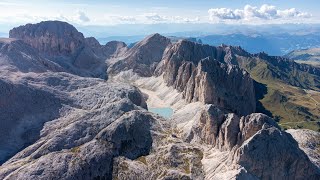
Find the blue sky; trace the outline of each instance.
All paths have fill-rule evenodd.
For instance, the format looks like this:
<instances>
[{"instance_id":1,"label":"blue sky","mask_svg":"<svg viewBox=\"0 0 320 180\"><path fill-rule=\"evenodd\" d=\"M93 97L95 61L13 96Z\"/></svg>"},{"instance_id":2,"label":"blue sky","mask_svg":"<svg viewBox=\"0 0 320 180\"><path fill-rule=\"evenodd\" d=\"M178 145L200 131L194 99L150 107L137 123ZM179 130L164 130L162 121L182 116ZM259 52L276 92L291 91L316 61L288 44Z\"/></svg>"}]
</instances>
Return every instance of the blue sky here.
<instances>
[{"instance_id":1,"label":"blue sky","mask_svg":"<svg viewBox=\"0 0 320 180\"><path fill-rule=\"evenodd\" d=\"M128 0L106 1L98 0L94 1L74 0L69 1L57 0L53 1L43 0L30 0L26 1L8 0L0 0L0 24L18 24L38 22L44 20L61 20L80 25L98 25L102 26L106 25L125 24L144 24L167 23L216 23L239 24L270 24L293 23L319 23L320 17L318 9L320 3L316 0L219 0L198 0L194 1L174 0L163 0L159 1L141 0Z\"/></svg>"}]
</instances>

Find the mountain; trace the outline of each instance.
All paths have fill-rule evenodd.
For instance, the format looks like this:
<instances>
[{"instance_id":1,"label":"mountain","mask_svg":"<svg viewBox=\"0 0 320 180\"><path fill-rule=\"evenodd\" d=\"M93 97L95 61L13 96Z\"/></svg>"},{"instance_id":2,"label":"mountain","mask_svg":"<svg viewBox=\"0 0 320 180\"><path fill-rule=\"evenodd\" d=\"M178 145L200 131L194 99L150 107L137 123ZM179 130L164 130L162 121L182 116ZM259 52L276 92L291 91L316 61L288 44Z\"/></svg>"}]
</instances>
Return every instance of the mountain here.
<instances>
[{"instance_id":1,"label":"mountain","mask_svg":"<svg viewBox=\"0 0 320 180\"><path fill-rule=\"evenodd\" d=\"M285 55L285 57L290 59L294 60L299 63L306 64L314 65L315 66L320 67L320 48L309 48L311 49L307 49L295 50Z\"/></svg>"},{"instance_id":2,"label":"mountain","mask_svg":"<svg viewBox=\"0 0 320 180\"><path fill-rule=\"evenodd\" d=\"M287 128L307 128L315 130L319 129L318 123L320 115L318 105L319 105L318 100L320 96L319 91L319 68L310 65L300 64L284 58L278 57L270 57L263 53L254 55L253 60L249 62L247 57L243 57L239 58L242 67L247 70L250 74L257 82L261 83L260 88L257 86L259 92L265 92L260 95L259 102L261 102L260 112L265 112L265 110L269 111L277 120L282 127Z\"/></svg>"},{"instance_id":3,"label":"mountain","mask_svg":"<svg viewBox=\"0 0 320 180\"><path fill-rule=\"evenodd\" d=\"M79 74L70 71L56 58L63 57L66 61L73 58L77 48L69 45L71 51L38 47L34 44L41 41L43 35L35 36L28 33L28 38L22 36L20 39L1 39L0 66L0 101L0 139L0 179L225 179L311 179L320 179L320 170L314 160L315 156L309 152L288 133L282 130L275 120L264 114L255 112L257 99L256 82L247 71L241 68L244 63L239 56L250 59L260 59L264 62L279 66L270 56L256 56L248 53L239 47L225 46L214 47L184 40L173 42L159 34L150 35L130 49L122 42L111 42L101 46L94 38L86 38L78 45L84 47L78 52L87 54L89 50L95 55L106 58L101 63L107 67L108 80L101 76L98 78L89 76L92 69L86 69L87 63L80 68L73 64ZM161 116L148 111L148 107L170 107L174 112L170 119L166 119ZM297 66L297 75L303 72L309 75L318 71ZM41 25L22 26L23 32L36 32L33 28ZM44 39L59 36L61 31L44 30L52 34ZM61 22L47 22L54 27L69 27ZM46 45L54 46L53 41L45 41ZM68 42L76 42L76 36ZM89 72L88 76L82 75Z\"/></svg>"},{"instance_id":4,"label":"mountain","mask_svg":"<svg viewBox=\"0 0 320 180\"><path fill-rule=\"evenodd\" d=\"M106 67L105 60L116 53L119 53L117 49L125 48L126 45L120 42L120 46L116 43L110 43L102 46L94 37L86 38L74 27L66 22L54 21L45 21L35 24L29 24L13 28L9 33L10 38L13 38L21 40L38 50L41 55L55 62L66 69L69 72L78 75L83 76L107 78L106 71L105 73Z\"/></svg>"},{"instance_id":5,"label":"mountain","mask_svg":"<svg viewBox=\"0 0 320 180\"><path fill-rule=\"evenodd\" d=\"M165 54L163 57L162 62L158 67L157 74L163 74L164 80L168 86L172 86L179 91L181 91L183 95L188 102L200 101L204 103L217 105L241 115L246 115L255 111L255 100L253 82L248 73L240 69L239 67L221 63L214 59L221 59L224 55L224 61L231 62L232 60L222 48L217 48L199 44L185 40L181 40L173 45Z\"/></svg>"},{"instance_id":6,"label":"mountain","mask_svg":"<svg viewBox=\"0 0 320 180\"><path fill-rule=\"evenodd\" d=\"M274 33L270 34L266 33L253 33L248 35L241 33L232 33L224 35L219 34L217 35L209 35L197 37L197 39L200 39L203 43L216 46L223 44L226 44L234 46L240 46L242 47L251 53L265 52L269 54L279 56L284 55L294 50L298 49L302 49L314 47L319 47L320 41L320 36L316 33L304 34Z\"/></svg>"},{"instance_id":7,"label":"mountain","mask_svg":"<svg viewBox=\"0 0 320 180\"><path fill-rule=\"evenodd\" d=\"M0 57L2 61L0 63L0 67L2 71L16 71L14 72L20 71L25 73L30 72L46 72L47 70L56 71L65 71L62 67L55 63L47 59L42 57L38 54L37 50L34 49L29 45L20 40L5 38L0 38L0 53L1 53Z\"/></svg>"},{"instance_id":8,"label":"mountain","mask_svg":"<svg viewBox=\"0 0 320 180\"><path fill-rule=\"evenodd\" d=\"M171 43L169 39L159 34L154 34L147 37L142 41L136 44L131 48L116 62L109 67L108 73L112 74L116 74L124 70L129 69L133 69L135 73L141 74L144 76L148 76L152 75L156 65L161 59L164 51L165 51L166 47L170 45Z\"/></svg>"},{"instance_id":9,"label":"mountain","mask_svg":"<svg viewBox=\"0 0 320 180\"><path fill-rule=\"evenodd\" d=\"M285 165L281 164L275 165L280 153L287 163L296 158L303 160L302 151L289 153L288 149L296 149L298 145L291 137L283 134L275 121L263 114L255 113L255 101L254 82L248 73L234 64L242 64L238 56L250 57L254 59L255 55L250 54L239 47L225 46L215 47L196 43L185 40L181 40L176 43L168 45L163 53L161 61L157 61L157 67L152 75L141 73L135 69L135 66L127 66L120 72L113 71L114 66L109 66L110 80L130 83L138 87L150 98L157 96L159 101L152 104L152 100L147 100L153 107L163 103L173 108L175 112L170 121L174 126L173 135L174 141L169 138L171 142L180 142L179 138L183 139L184 143L180 145L168 145L156 147L152 154L133 160L126 158L117 158L113 176L120 179L128 179L133 174L140 178L155 179L160 177L167 178L214 179L236 177L241 179L272 178L275 173L277 177L288 177L283 174ZM273 144L285 141L285 146L279 144L280 150L270 149L268 143ZM219 150L212 152L202 150L204 144L210 145ZM236 169L232 172L220 165L230 166L239 166L245 169ZM302 173L309 170L302 168L304 164L302 160L296 165L301 167ZM189 142L193 145L202 144L196 148L184 142ZM262 140L270 139L275 139L262 144ZM135 56L132 61L137 62L141 60ZM271 161L271 167L264 165ZM162 168L154 171L160 164ZM148 37L141 42L149 41ZM226 154L218 154L224 150ZM273 59L268 61L276 64ZM248 146L253 148L247 151ZM243 135L243 140L238 138ZM299 155L294 158L293 154ZM302 68L301 71L308 71ZM260 156L256 154L266 154ZM255 160L259 159L259 163ZM252 164L248 163L252 160Z\"/></svg>"},{"instance_id":10,"label":"mountain","mask_svg":"<svg viewBox=\"0 0 320 180\"><path fill-rule=\"evenodd\" d=\"M212 60L216 60L223 64L236 65L246 70L255 81L254 83L256 95L257 105L255 109L259 112L265 113L277 119L283 128L307 128L315 130L319 129L318 121L320 114L318 107L320 95L319 91L320 79L320 73L319 68L304 64L300 64L288 59L277 56L270 56L265 53L252 54L247 52L239 46L229 46L225 45L217 46L212 46L183 40L168 46L166 51L159 50L155 53L163 53L162 60L157 60L157 67L154 73L143 66L143 68L134 68L136 67L133 63L121 66L116 66L111 65L108 70L113 77L114 68L118 67L117 72L131 70L141 76L148 76L155 75L159 76L164 72L164 79L167 83L167 85L172 86L179 91L183 91L185 97L190 102L201 99L198 91L192 88L196 84L189 78L193 73L193 78L197 71L195 71L199 61L208 57ZM215 89L233 88L237 90L242 88L232 86L223 87L229 83L224 83ZM130 56L131 62L139 62L138 67L142 64L140 59L134 56ZM213 70L210 75L218 78L221 74L215 75ZM215 102L216 104L219 99L226 99L221 97L217 96ZM226 80L217 79L212 81L226 82ZM234 85L238 83L233 79L230 84ZM213 92L209 88L202 91ZM136 71L139 69L143 69L143 73ZM246 98L251 98L251 95L247 95ZM146 42L147 38L140 42ZM163 63L165 68L161 70ZM210 97L201 96L206 99ZM206 66L212 67L208 63ZM210 73L207 69L205 73ZM245 103L248 99L244 98ZM240 77L238 74L234 77ZM239 97L238 93L235 97ZM235 105L239 107L245 106ZM252 100L249 100L253 105Z\"/></svg>"}]
</instances>

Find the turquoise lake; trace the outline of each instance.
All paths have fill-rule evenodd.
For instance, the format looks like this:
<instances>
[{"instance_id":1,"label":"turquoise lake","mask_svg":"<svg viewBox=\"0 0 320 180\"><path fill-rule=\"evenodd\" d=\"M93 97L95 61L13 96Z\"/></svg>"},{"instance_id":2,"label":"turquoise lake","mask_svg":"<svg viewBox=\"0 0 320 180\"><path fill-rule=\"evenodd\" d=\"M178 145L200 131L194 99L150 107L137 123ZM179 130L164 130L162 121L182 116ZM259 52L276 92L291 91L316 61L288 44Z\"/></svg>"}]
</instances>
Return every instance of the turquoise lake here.
<instances>
[{"instance_id":1,"label":"turquoise lake","mask_svg":"<svg viewBox=\"0 0 320 180\"><path fill-rule=\"evenodd\" d=\"M167 119L169 119L173 114L173 109L168 107L163 107L165 108L148 108L150 112L156 113L157 114Z\"/></svg>"}]
</instances>

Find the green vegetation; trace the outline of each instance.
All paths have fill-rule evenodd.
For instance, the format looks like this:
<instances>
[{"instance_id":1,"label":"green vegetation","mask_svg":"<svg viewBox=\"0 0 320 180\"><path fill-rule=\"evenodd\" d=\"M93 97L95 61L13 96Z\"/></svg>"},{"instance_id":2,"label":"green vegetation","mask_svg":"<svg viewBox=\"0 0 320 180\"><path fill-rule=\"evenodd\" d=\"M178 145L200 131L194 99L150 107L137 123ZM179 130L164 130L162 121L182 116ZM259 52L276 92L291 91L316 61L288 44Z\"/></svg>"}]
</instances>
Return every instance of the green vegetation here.
<instances>
[{"instance_id":1,"label":"green vegetation","mask_svg":"<svg viewBox=\"0 0 320 180\"><path fill-rule=\"evenodd\" d=\"M138 158L137 161L139 161L146 165L147 165L146 157L144 156L142 156Z\"/></svg>"},{"instance_id":2,"label":"green vegetation","mask_svg":"<svg viewBox=\"0 0 320 180\"><path fill-rule=\"evenodd\" d=\"M186 174L190 174L191 173L190 168L190 166L189 159L185 158L187 159L184 159L183 168Z\"/></svg>"},{"instance_id":3,"label":"green vegetation","mask_svg":"<svg viewBox=\"0 0 320 180\"><path fill-rule=\"evenodd\" d=\"M70 150L72 153L79 153L80 151L80 146L78 146L73 148Z\"/></svg>"},{"instance_id":4,"label":"green vegetation","mask_svg":"<svg viewBox=\"0 0 320 180\"><path fill-rule=\"evenodd\" d=\"M270 112L270 114L278 123L283 129L295 128L293 129L302 128L318 131L320 131L320 93L319 89L320 81L320 77L300 70L296 68L292 65L291 69L287 67L283 67L275 66L267 61L256 58L258 59L244 59L240 60L241 66L249 72L254 80L264 85L267 91L259 98L259 100L266 112ZM312 90L305 90L307 89L314 89Z\"/></svg>"}]
</instances>

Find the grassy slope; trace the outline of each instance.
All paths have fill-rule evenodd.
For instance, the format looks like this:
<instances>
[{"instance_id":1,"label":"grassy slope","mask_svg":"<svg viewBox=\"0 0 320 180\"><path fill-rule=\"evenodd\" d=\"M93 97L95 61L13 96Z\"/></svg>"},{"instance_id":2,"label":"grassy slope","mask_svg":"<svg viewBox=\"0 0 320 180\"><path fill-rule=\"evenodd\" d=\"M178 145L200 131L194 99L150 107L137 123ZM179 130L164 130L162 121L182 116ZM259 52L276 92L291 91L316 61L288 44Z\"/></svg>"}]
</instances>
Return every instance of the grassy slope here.
<instances>
[{"instance_id":1,"label":"grassy slope","mask_svg":"<svg viewBox=\"0 0 320 180\"><path fill-rule=\"evenodd\" d=\"M267 92L264 96L260 101L266 110L270 111L275 119L279 119L279 125L285 128L304 128L319 131L320 126L316 123L320 121L320 91L307 91L301 88L289 85L286 83L276 78L279 73L278 70L263 61L258 60L256 61L250 61L249 65L244 62L249 62L245 60L243 62L241 66L247 70L251 75L253 79L260 83L265 84L267 88ZM304 76L303 78L309 78Z\"/></svg>"}]
</instances>

